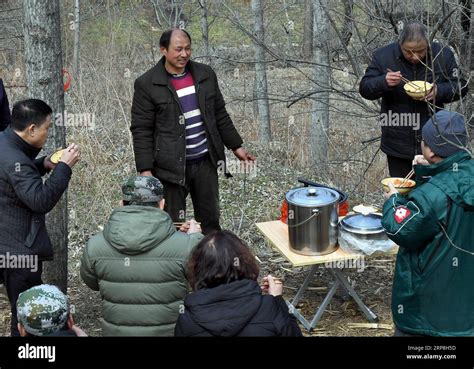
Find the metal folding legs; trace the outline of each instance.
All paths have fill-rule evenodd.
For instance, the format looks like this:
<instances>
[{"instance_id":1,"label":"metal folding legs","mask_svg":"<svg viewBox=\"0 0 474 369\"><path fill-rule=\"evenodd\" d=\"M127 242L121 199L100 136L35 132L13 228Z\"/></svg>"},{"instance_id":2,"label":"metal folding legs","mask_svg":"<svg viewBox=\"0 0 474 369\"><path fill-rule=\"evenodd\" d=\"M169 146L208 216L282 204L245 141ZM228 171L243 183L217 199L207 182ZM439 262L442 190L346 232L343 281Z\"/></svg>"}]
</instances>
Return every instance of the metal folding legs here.
<instances>
[{"instance_id":1,"label":"metal folding legs","mask_svg":"<svg viewBox=\"0 0 474 369\"><path fill-rule=\"evenodd\" d=\"M287 302L290 313L294 314L304 327L309 331L315 328L322 315L326 309L329 303L332 299L338 287L342 286L355 301L368 320L372 322L378 321L378 317L364 304L353 288L341 269L335 268L328 268L334 278L334 282L328 292L323 301L310 321L305 318L296 307L306 291L310 282L312 279L318 267L317 265L313 265L300 288L291 302Z\"/></svg>"}]
</instances>

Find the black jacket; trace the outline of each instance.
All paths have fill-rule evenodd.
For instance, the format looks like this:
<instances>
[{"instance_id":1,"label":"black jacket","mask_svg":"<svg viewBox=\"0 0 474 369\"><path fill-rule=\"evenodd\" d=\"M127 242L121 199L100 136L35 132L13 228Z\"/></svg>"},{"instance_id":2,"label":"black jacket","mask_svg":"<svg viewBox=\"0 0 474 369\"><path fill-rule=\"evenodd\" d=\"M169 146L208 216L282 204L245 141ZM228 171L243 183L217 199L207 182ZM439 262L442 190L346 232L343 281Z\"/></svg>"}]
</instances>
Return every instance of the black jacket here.
<instances>
[{"instance_id":1,"label":"black jacket","mask_svg":"<svg viewBox=\"0 0 474 369\"><path fill-rule=\"evenodd\" d=\"M289 314L288 307L281 296L275 297L268 295L262 295L260 286L255 281L246 279L222 285L209 289L200 289L186 296L184 303L184 313L179 316L175 329L175 336L185 336L189 337L204 336L230 337L239 336L302 336L301 331L293 315Z\"/></svg>"},{"instance_id":2,"label":"black jacket","mask_svg":"<svg viewBox=\"0 0 474 369\"><path fill-rule=\"evenodd\" d=\"M11 121L11 117L8 98L4 87L2 79L0 79L0 131L2 131L9 125Z\"/></svg>"},{"instance_id":3,"label":"black jacket","mask_svg":"<svg viewBox=\"0 0 474 369\"><path fill-rule=\"evenodd\" d=\"M0 134L0 146L1 150L0 161L0 255L5 253L25 255L38 255L40 260L47 260L52 259L53 253L51 242L47 233L45 223L45 214L54 207L67 187L71 176L71 168L63 162L58 163L50 177L43 183L41 176L47 173L43 165L44 157L34 160L40 150L33 147L26 142L9 127Z\"/></svg>"},{"instance_id":4,"label":"black jacket","mask_svg":"<svg viewBox=\"0 0 474 369\"><path fill-rule=\"evenodd\" d=\"M149 170L153 169L154 175L160 179L177 184L184 184L185 178L186 152L184 118L177 95L164 68L164 56L154 67L138 78L135 82L135 89L131 112L131 128L133 139L136 166L138 171ZM225 108L225 103L219 88L216 75L210 67L200 63L189 61L188 66L195 83L199 106L204 122L211 160L216 167L225 162L224 145L230 149L235 149L241 146L243 142Z\"/></svg>"},{"instance_id":5,"label":"black jacket","mask_svg":"<svg viewBox=\"0 0 474 369\"><path fill-rule=\"evenodd\" d=\"M466 81L461 76L452 51L447 47L442 47L439 43L433 42L430 50L425 58L424 63L429 66L434 65L434 74L421 63L413 64L405 59L398 43L392 43L375 51L373 58L360 83L359 89L360 93L365 99L372 100L382 98L381 107L381 114L387 114L385 119L386 123L390 118L389 112L394 113L412 113L419 117L419 126L417 131L413 126L382 125L382 138L381 147L382 151L389 155L401 158L412 159L415 154L421 154L421 129L432 114L426 102L414 100L404 92L402 81L398 86L390 88L387 84L385 78L388 68L394 71L400 71L404 77L410 80L425 80L431 83L435 81L438 90L434 104L440 108L446 104L459 99L460 95L464 96L468 90ZM399 125L404 118L408 122L408 116L404 117L399 115Z\"/></svg>"}]
</instances>

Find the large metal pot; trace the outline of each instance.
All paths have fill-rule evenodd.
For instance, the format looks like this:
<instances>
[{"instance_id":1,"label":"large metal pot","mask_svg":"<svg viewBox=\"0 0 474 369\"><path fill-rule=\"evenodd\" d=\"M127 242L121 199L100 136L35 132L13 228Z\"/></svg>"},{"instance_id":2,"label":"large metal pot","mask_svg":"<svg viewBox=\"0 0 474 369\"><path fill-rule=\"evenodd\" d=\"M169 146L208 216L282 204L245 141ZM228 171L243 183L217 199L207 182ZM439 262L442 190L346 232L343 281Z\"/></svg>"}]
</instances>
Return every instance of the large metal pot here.
<instances>
[{"instance_id":1,"label":"large metal pot","mask_svg":"<svg viewBox=\"0 0 474 369\"><path fill-rule=\"evenodd\" d=\"M338 192L325 188L303 187L290 190L286 195L286 200L288 204L288 225L290 249L298 254L307 255L322 255L330 253L337 249L338 222L338 203L340 196Z\"/></svg>"},{"instance_id":2,"label":"large metal pot","mask_svg":"<svg viewBox=\"0 0 474 369\"><path fill-rule=\"evenodd\" d=\"M340 196L339 199L338 216L344 216L348 214L349 208L348 195L344 192L338 189L326 186L322 184L316 183L316 182L301 178L300 179L299 177L298 182L302 183L305 187L309 186L314 187L321 187L333 190L339 193Z\"/></svg>"}]
</instances>

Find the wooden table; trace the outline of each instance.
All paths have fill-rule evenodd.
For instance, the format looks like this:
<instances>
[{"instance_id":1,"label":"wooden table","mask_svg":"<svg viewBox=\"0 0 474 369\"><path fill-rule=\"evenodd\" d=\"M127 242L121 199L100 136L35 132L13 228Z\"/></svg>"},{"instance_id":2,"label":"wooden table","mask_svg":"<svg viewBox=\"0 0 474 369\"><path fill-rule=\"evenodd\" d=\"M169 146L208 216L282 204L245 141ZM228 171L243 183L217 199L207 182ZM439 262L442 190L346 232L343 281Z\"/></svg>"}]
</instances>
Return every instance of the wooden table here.
<instances>
[{"instance_id":1,"label":"wooden table","mask_svg":"<svg viewBox=\"0 0 474 369\"><path fill-rule=\"evenodd\" d=\"M347 265L356 266L364 262L365 255L351 254L345 252L339 248L335 251L329 254L317 256L307 256L298 254L290 250L288 228L286 224L278 220L260 223L255 223L258 229L279 253L283 255L294 267L306 266L313 265L292 301L287 301L290 310L308 331L315 328L323 313L332 299L338 287L342 286L347 292L352 297L369 321L374 322L378 321L378 317L365 305L357 294L342 270ZM296 307L303 296L319 265L322 264L332 275L334 281L322 303L316 310L311 320L307 320ZM397 249L390 251L390 254L396 254Z\"/></svg>"}]
</instances>

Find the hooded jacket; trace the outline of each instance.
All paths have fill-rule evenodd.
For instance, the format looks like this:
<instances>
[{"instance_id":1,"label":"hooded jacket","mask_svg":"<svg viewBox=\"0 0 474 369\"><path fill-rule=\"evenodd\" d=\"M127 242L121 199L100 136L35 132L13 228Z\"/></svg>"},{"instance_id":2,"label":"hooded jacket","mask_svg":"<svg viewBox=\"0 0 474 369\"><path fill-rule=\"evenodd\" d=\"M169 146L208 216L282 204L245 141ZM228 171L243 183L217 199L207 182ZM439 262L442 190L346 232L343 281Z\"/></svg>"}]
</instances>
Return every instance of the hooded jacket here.
<instances>
[{"instance_id":1,"label":"hooded jacket","mask_svg":"<svg viewBox=\"0 0 474 369\"><path fill-rule=\"evenodd\" d=\"M454 56L449 47L445 47L434 41L423 63L433 67L433 72L429 71L422 63L414 64L405 59L397 41L390 44L375 51L373 58L360 83L359 90L362 97L369 100L375 100L381 98L380 120L382 127L381 150L388 155L411 160L417 154L421 154L421 129L431 115L430 108L426 102L413 99L405 93L402 82L394 87L389 87L385 79L388 68L394 71L400 71L404 77L410 80L424 80L431 83L435 82L437 86L437 94L434 102L437 107L436 111L442 109L444 105L457 100L468 92L467 83L462 77Z\"/></svg>"},{"instance_id":2,"label":"hooded jacket","mask_svg":"<svg viewBox=\"0 0 474 369\"><path fill-rule=\"evenodd\" d=\"M196 291L186 296L184 304L184 314L180 314L175 331L175 336L197 337L202 336L228 337L243 336L302 336L301 332L293 315L289 314L287 305L281 296L262 295L261 289L256 281L245 279L208 289L204 288Z\"/></svg>"},{"instance_id":3,"label":"hooded jacket","mask_svg":"<svg viewBox=\"0 0 474 369\"><path fill-rule=\"evenodd\" d=\"M131 205L118 208L113 211L103 231L90 239L82 256L80 273L83 280L91 289L100 291L102 301L102 335L107 336L172 336L179 311L188 288L184 268L184 264L191 250L203 237L201 233L187 234L176 231L168 214L158 208Z\"/></svg>"},{"instance_id":4,"label":"hooded jacket","mask_svg":"<svg viewBox=\"0 0 474 369\"><path fill-rule=\"evenodd\" d=\"M382 223L389 237L400 246L397 258L392 293L392 311L394 322L399 328L407 333L436 336L474 336L474 330L474 234L474 161L467 152L461 151L434 165L425 166L415 165L417 187L405 197L393 195L384 203Z\"/></svg>"}]
</instances>

